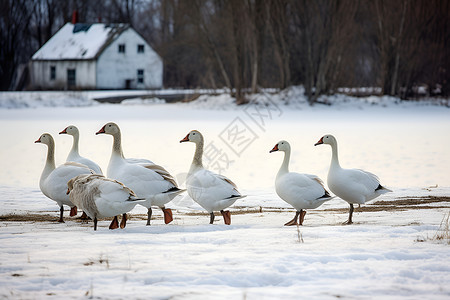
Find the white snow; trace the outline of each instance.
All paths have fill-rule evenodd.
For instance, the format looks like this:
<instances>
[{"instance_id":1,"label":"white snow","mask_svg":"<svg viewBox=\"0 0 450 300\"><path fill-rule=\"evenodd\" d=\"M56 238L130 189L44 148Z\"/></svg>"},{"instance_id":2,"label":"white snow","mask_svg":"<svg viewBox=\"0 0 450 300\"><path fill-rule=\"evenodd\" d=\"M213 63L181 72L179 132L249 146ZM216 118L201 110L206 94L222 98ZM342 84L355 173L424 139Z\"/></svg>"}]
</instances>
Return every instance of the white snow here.
<instances>
[{"instance_id":1,"label":"white snow","mask_svg":"<svg viewBox=\"0 0 450 300\"><path fill-rule=\"evenodd\" d=\"M450 253L448 244L433 239L450 208L450 202L429 203L403 209L355 212L353 226L340 226L347 216L348 204L337 198L308 213L301 228L282 226L294 216L294 210L276 196L273 182L283 157L280 153L268 153L280 139L287 139L293 148L290 170L320 175L325 182L331 153L328 146L312 146L323 134L332 133L338 138L341 166L366 169L378 175L383 185L395 190L363 206L375 206L378 200L393 201L407 197L450 196L450 143L447 138L450 127L450 110L432 100L425 102L404 102L394 98L382 97L353 98L342 95L321 99L332 104L308 106L300 88L293 88L274 95L258 95L254 100L258 105L228 107L233 99L226 95L202 96L193 103L166 104L156 99L127 101L124 105L96 104L90 100L96 92L83 92L87 103L80 105L67 93L58 100L50 100L49 92L17 93L0 93L0 107L13 109L0 109L0 170L0 299L82 298L113 299L280 299L448 299L450 295ZM115 121L122 129L125 156L151 159L167 168L182 185L193 155L193 145L178 142L192 129L201 129L210 148L205 162L211 169L218 168L235 182L246 197L232 205L232 226L223 225L222 216L217 216L215 225L208 225L209 217L184 194L168 204L174 211L174 222L164 226L161 211L155 208L152 226L145 226L145 208L138 206L131 212L132 218L124 230L108 231L109 220L100 221L98 230L94 232L92 223L82 223L66 215L64 224L48 221L58 219L58 206L39 192L38 184L46 153L45 146L32 143L44 132L50 132L55 137L57 165L65 161L73 139L57 134L69 124L77 125L81 133L80 154L96 161L106 170L111 150L112 138L93 134L109 121ZM45 221L7 221L4 215L45 216ZM238 137L232 135L236 130L244 133ZM5 98L16 100L5 104Z\"/></svg>"},{"instance_id":2,"label":"white snow","mask_svg":"<svg viewBox=\"0 0 450 300\"><path fill-rule=\"evenodd\" d=\"M144 99L140 98L132 98L124 100L120 103L123 105L139 105L158 104L164 104L166 100L155 97L151 97L153 98Z\"/></svg>"},{"instance_id":3,"label":"white snow","mask_svg":"<svg viewBox=\"0 0 450 300\"><path fill-rule=\"evenodd\" d=\"M115 24L113 27L106 24L96 23L89 26L88 30L82 30L74 33L74 27L82 25L82 24L75 25L71 23L66 23L62 28L33 55L32 60L48 60L71 59L93 59L99 52L108 40L114 36L118 29L127 26L124 24Z\"/></svg>"},{"instance_id":4,"label":"white snow","mask_svg":"<svg viewBox=\"0 0 450 300\"><path fill-rule=\"evenodd\" d=\"M86 106L96 105L98 103L88 98L84 92L61 92L57 91L35 92L31 91L29 92L0 92L0 109L19 109L28 108L51 107L63 107Z\"/></svg>"}]
</instances>

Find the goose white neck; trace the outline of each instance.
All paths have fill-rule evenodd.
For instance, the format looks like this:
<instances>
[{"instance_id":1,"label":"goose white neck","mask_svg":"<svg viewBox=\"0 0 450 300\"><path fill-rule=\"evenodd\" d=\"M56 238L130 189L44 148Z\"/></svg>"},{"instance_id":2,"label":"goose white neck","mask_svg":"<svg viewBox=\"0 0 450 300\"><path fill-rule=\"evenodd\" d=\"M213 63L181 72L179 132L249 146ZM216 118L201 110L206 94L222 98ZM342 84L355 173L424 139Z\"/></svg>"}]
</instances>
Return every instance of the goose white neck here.
<instances>
[{"instance_id":1,"label":"goose white neck","mask_svg":"<svg viewBox=\"0 0 450 300\"><path fill-rule=\"evenodd\" d=\"M49 174L56 168L55 163L55 144L53 140L52 139L48 145L47 144L48 148L46 162L44 169L41 176L41 181L48 177Z\"/></svg>"},{"instance_id":2,"label":"goose white neck","mask_svg":"<svg viewBox=\"0 0 450 300\"><path fill-rule=\"evenodd\" d=\"M119 157L123 159L124 159L124 157L121 144L121 135L120 131L113 135L113 143L112 154L111 158L115 157Z\"/></svg>"},{"instance_id":3,"label":"goose white neck","mask_svg":"<svg viewBox=\"0 0 450 300\"><path fill-rule=\"evenodd\" d=\"M291 152L289 148L288 150L284 151L284 158L281 166L277 175L277 178L287 173L289 173L289 165Z\"/></svg>"},{"instance_id":4,"label":"goose white neck","mask_svg":"<svg viewBox=\"0 0 450 300\"><path fill-rule=\"evenodd\" d=\"M204 168L203 167L202 159L204 148L204 142L205 141L201 140L195 143L196 147L193 160L191 166L190 171L189 169L189 174L192 174L195 170Z\"/></svg>"},{"instance_id":5,"label":"goose white neck","mask_svg":"<svg viewBox=\"0 0 450 300\"><path fill-rule=\"evenodd\" d=\"M69 154L69 157L74 156L79 156L79 134L78 132L73 135L73 145L71 150Z\"/></svg>"},{"instance_id":6,"label":"goose white neck","mask_svg":"<svg viewBox=\"0 0 450 300\"><path fill-rule=\"evenodd\" d=\"M331 166L330 166L331 168L335 167L340 168L340 165L338 157L338 149L337 142L331 144L330 145L332 149L332 153Z\"/></svg>"}]
</instances>

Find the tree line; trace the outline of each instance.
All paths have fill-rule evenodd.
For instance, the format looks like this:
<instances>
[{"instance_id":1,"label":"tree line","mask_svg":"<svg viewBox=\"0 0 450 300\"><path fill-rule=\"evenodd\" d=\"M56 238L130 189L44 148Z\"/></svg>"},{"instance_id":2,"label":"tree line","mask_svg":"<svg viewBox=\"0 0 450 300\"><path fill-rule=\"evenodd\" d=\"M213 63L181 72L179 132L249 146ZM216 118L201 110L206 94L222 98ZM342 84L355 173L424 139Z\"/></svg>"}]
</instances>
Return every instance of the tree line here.
<instances>
[{"instance_id":1,"label":"tree line","mask_svg":"<svg viewBox=\"0 0 450 300\"><path fill-rule=\"evenodd\" d=\"M379 87L381 94L396 96L406 99L417 96L417 86L426 86L429 94L450 95L449 81L450 1L446 0L247 0L107 0L100 1L80 0L0 0L0 90L11 89L15 73L21 64L27 63L32 55L66 22L70 22L73 11L77 10L80 22L129 23L147 40L164 61L164 83L166 87L201 88L227 88L234 93L238 103L245 103L245 93L257 91L258 87L273 87L282 89L292 85L303 85L310 103L315 103L320 95L335 93L339 87Z\"/></svg>"}]
</instances>

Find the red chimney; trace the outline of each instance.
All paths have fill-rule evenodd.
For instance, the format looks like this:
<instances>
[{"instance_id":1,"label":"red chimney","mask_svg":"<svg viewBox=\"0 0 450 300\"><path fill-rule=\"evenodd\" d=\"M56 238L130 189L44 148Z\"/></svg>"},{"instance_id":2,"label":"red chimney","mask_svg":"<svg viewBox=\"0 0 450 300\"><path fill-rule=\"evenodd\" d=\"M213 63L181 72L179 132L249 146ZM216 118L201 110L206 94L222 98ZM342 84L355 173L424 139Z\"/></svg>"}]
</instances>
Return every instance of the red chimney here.
<instances>
[{"instance_id":1,"label":"red chimney","mask_svg":"<svg viewBox=\"0 0 450 300\"><path fill-rule=\"evenodd\" d=\"M74 24L78 23L78 11L76 10L74 10L72 16L72 24Z\"/></svg>"}]
</instances>

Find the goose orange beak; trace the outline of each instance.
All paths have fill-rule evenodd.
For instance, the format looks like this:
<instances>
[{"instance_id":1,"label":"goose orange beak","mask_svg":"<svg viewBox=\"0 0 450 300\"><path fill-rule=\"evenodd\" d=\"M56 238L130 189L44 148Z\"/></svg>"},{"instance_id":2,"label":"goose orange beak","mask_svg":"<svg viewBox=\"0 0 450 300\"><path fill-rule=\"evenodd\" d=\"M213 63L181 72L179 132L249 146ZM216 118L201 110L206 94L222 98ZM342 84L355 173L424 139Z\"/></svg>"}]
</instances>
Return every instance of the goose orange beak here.
<instances>
[{"instance_id":1,"label":"goose orange beak","mask_svg":"<svg viewBox=\"0 0 450 300\"><path fill-rule=\"evenodd\" d=\"M185 138L181 140L180 139L180 143L184 142L188 142L189 140L189 134L187 134Z\"/></svg>"},{"instance_id":2,"label":"goose orange beak","mask_svg":"<svg viewBox=\"0 0 450 300\"><path fill-rule=\"evenodd\" d=\"M34 142L35 143L41 143L40 137L39 139Z\"/></svg>"},{"instance_id":3,"label":"goose orange beak","mask_svg":"<svg viewBox=\"0 0 450 300\"><path fill-rule=\"evenodd\" d=\"M96 135L105 133L105 126L103 126L97 133L96 131Z\"/></svg>"},{"instance_id":4,"label":"goose orange beak","mask_svg":"<svg viewBox=\"0 0 450 300\"><path fill-rule=\"evenodd\" d=\"M66 127L63 131L59 132L59 134L67 134L67 129Z\"/></svg>"},{"instance_id":5,"label":"goose orange beak","mask_svg":"<svg viewBox=\"0 0 450 300\"><path fill-rule=\"evenodd\" d=\"M276 144L273 148L273 149L268 152L271 153L276 151L279 151L278 146L278 144Z\"/></svg>"},{"instance_id":6,"label":"goose orange beak","mask_svg":"<svg viewBox=\"0 0 450 300\"><path fill-rule=\"evenodd\" d=\"M323 136L318 142L313 145L315 146L323 144Z\"/></svg>"}]
</instances>

